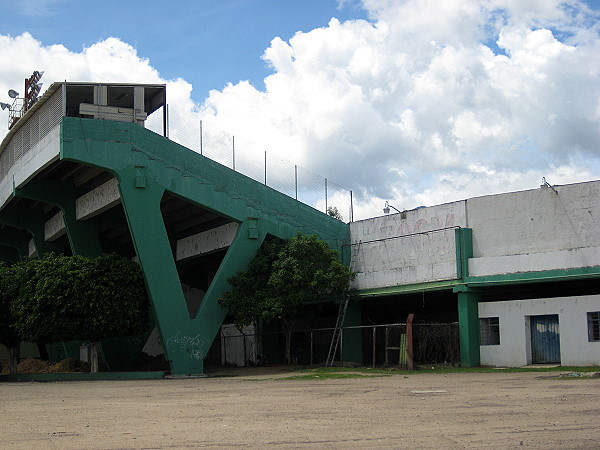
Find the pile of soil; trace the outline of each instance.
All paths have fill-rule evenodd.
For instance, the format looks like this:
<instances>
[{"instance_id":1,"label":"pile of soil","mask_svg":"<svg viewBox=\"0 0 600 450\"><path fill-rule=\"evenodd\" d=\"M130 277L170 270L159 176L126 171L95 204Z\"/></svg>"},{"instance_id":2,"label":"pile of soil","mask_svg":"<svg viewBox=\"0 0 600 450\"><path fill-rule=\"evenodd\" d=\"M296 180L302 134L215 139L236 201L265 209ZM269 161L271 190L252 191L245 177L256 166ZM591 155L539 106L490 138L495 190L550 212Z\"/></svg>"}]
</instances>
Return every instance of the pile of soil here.
<instances>
[{"instance_id":1,"label":"pile of soil","mask_svg":"<svg viewBox=\"0 0 600 450\"><path fill-rule=\"evenodd\" d=\"M67 358L62 360L55 364L50 364L43 360L31 357L29 357L17 365L17 373L21 374L30 373L63 373L76 372L83 373L90 372L90 365L86 362L81 361L75 358ZM0 373L5 374L9 373L8 361L2 361L2 365L0 367Z\"/></svg>"},{"instance_id":2,"label":"pile of soil","mask_svg":"<svg viewBox=\"0 0 600 450\"><path fill-rule=\"evenodd\" d=\"M73 372L90 372L90 367L89 363L81 361L75 358L66 358L55 364L48 367L48 373Z\"/></svg>"},{"instance_id":3,"label":"pile of soil","mask_svg":"<svg viewBox=\"0 0 600 450\"><path fill-rule=\"evenodd\" d=\"M32 357L28 357L28 358L21 362L17 366L17 373L48 373L49 366L47 362Z\"/></svg>"}]
</instances>

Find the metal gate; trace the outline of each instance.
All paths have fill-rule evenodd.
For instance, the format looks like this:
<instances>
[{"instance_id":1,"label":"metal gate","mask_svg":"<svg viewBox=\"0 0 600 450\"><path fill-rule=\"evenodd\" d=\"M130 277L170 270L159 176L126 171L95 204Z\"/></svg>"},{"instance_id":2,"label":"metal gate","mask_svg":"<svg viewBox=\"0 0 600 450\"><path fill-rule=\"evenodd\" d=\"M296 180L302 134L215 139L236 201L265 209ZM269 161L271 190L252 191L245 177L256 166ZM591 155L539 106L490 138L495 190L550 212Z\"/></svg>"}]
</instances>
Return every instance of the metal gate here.
<instances>
[{"instance_id":1,"label":"metal gate","mask_svg":"<svg viewBox=\"0 0 600 450\"><path fill-rule=\"evenodd\" d=\"M560 363L560 346L559 319L558 315L544 315L540 316L530 316L531 337L532 363Z\"/></svg>"}]
</instances>

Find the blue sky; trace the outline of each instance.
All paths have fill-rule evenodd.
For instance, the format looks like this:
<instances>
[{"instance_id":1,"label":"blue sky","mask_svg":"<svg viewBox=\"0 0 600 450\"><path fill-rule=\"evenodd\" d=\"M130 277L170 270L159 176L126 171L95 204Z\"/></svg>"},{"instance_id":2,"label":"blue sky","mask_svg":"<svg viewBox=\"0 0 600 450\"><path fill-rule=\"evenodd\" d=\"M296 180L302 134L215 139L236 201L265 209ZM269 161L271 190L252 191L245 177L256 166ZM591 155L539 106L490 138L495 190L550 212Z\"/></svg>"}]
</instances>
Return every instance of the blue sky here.
<instances>
[{"instance_id":1,"label":"blue sky","mask_svg":"<svg viewBox=\"0 0 600 450\"><path fill-rule=\"evenodd\" d=\"M64 80L74 81L167 83L172 138L194 150L199 121L236 136L236 155L241 138L256 143L257 149L267 149L355 192L355 219L380 214L385 199L401 210L513 190L539 188L543 176L552 184L564 184L600 178L600 0L252 0L180 1L0 0L0 102L9 100L1 94L20 85L33 70L45 70L44 84ZM9 113L0 112L2 122Z\"/></svg>"},{"instance_id":2,"label":"blue sky","mask_svg":"<svg viewBox=\"0 0 600 450\"><path fill-rule=\"evenodd\" d=\"M339 7L337 0L184 0L161 1L153 0L106 0L102 1L80 0L1 0L0 15L4 18L0 32L14 36L28 32L46 45L59 44L77 52L109 37L117 37L135 47L140 56L150 59L151 64L167 79L184 78L194 84L194 99L200 101L212 89L222 89L228 81L234 83L246 79L259 88L263 87L263 79L272 71L261 58L273 38L278 36L287 41L298 31L306 32L327 25L332 16L344 21L349 19L366 18L366 11L357 3L348 3Z\"/></svg>"}]
</instances>

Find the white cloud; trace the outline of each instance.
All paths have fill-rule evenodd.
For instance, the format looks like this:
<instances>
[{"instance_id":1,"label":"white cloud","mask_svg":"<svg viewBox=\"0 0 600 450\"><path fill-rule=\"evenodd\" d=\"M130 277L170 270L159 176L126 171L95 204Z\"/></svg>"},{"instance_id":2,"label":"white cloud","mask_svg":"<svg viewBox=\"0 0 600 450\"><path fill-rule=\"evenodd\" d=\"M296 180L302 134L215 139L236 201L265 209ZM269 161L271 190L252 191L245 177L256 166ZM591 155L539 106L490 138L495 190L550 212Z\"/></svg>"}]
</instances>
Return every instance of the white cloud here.
<instances>
[{"instance_id":1,"label":"white cloud","mask_svg":"<svg viewBox=\"0 0 600 450\"><path fill-rule=\"evenodd\" d=\"M35 61L33 69L44 70L43 82L48 83L64 80L73 81L119 82L164 83L157 70L151 66L148 60L138 56L136 50L130 45L112 37L85 48L80 52L74 52L61 45L53 45L45 46L28 33L15 37L0 34L0 89L0 93L10 86L18 88L23 84L23 80L32 70L32 61ZM182 80L175 80L175 84L180 85ZM174 89L177 96L178 89Z\"/></svg>"},{"instance_id":2,"label":"white cloud","mask_svg":"<svg viewBox=\"0 0 600 450\"><path fill-rule=\"evenodd\" d=\"M64 80L73 81L111 82L166 83L169 101L181 107L174 109L173 114L180 123L184 120L179 118L182 109L192 111L196 106L191 99L192 85L182 79L170 80L163 79L156 69L152 67L147 59L138 56L134 47L118 39L111 37L85 48L80 52L74 52L61 45L44 45L28 33L15 37L0 34L0 94L11 88L23 93L23 81L33 69L45 71L42 81L47 88L52 82ZM174 130L176 135L180 131Z\"/></svg>"},{"instance_id":3,"label":"white cloud","mask_svg":"<svg viewBox=\"0 0 600 450\"><path fill-rule=\"evenodd\" d=\"M599 17L578 1L456 0L362 0L371 20L340 22L333 18L327 26L293 36L288 42L275 37L263 57L274 73L266 78L264 92L244 81L211 92L200 106L190 100L191 85L183 80L167 81L171 116L171 136L193 148L199 149L198 125L201 118L206 125L230 131L237 139L253 140L258 148L293 161L354 191L356 218L380 213L385 199L401 209L467 198L471 196L538 187L542 176L557 184L600 178L600 61ZM59 46L44 46L27 34L16 38L0 35L0 91L22 84L23 74L31 70L30 61L39 61L39 70L46 70L45 80L165 82L149 61L138 56L134 48L113 37L76 53Z\"/></svg>"},{"instance_id":4,"label":"white cloud","mask_svg":"<svg viewBox=\"0 0 600 450\"><path fill-rule=\"evenodd\" d=\"M578 1L527 2L507 0L466 0L442 2L430 0L362 0L373 21L330 22L327 27L296 35L287 42L275 38L263 56L275 72L265 80L266 90L252 100L254 110L265 114L255 121L256 136L269 137L268 127L277 129L277 142L315 171L337 179L354 190L358 197L358 216L380 213L373 198L393 200L405 207L430 204L481 194L538 186L543 175L557 184L598 177L600 172L591 169L589 159L598 160L600 138L600 80L595 62L600 60L600 43L592 13ZM232 108L244 108L235 99L236 86L229 86L224 92L212 92L204 105L217 117L227 116Z\"/></svg>"}]
</instances>

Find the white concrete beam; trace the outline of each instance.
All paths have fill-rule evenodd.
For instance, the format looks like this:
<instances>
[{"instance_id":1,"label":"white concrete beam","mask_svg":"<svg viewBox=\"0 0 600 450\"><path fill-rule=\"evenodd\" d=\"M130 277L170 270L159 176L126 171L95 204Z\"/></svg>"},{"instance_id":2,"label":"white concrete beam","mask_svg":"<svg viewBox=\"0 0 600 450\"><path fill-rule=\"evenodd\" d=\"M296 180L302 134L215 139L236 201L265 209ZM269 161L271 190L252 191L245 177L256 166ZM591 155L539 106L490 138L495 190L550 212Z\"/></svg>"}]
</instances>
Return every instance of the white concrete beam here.
<instances>
[{"instance_id":1,"label":"white concrete beam","mask_svg":"<svg viewBox=\"0 0 600 450\"><path fill-rule=\"evenodd\" d=\"M117 182L116 178L113 178L108 181L80 197L76 201L76 216L77 220L85 220L93 217L113 207L121 201Z\"/></svg>"},{"instance_id":2,"label":"white concrete beam","mask_svg":"<svg viewBox=\"0 0 600 450\"><path fill-rule=\"evenodd\" d=\"M64 235L66 232L66 228L64 223L62 211L59 211L58 213L45 223L44 230L44 239L47 241L53 241Z\"/></svg>"},{"instance_id":3,"label":"white concrete beam","mask_svg":"<svg viewBox=\"0 0 600 450\"><path fill-rule=\"evenodd\" d=\"M238 223L231 223L213 229L190 236L177 241L176 254L176 260L184 260L199 255L228 247L232 243L237 231Z\"/></svg>"},{"instance_id":4,"label":"white concrete beam","mask_svg":"<svg viewBox=\"0 0 600 450\"><path fill-rule=\"evenodd\" d=\"M600 266L600 247L587 247L551 252L536 253L517 255L511 255L490 257L470 258L468 262L469 266L469 275L474 276L486 276L528 272L575 269L579 268Z\"/></svg>"},{"instance_id":5,"label":"white concrete beam","mask_svg":"<svg viewBox=\"0 0 600 450\"><path fill-rule=\"evenodd\" d=\"M37 256L37 250L36 250L33 238L31 239L30 239L28 247L28 253L30 258Z\"/></svg>"},{"instance_id":6,"label":"white concrete beam","mask_svg":"<svg viewBox=\"0 0 600 450\"><path fill-rule=\"evenodd\" d=\"M141 110L136 110L132 108L106 106L93 104L81 103L79 111L80 115L89 115L94 117L94 119L111 120L126 122L133 122L138 120L143 121L147 118L147 114Z\"/></svg>"}]
</instances>

